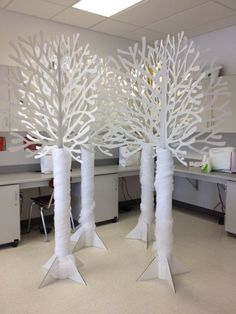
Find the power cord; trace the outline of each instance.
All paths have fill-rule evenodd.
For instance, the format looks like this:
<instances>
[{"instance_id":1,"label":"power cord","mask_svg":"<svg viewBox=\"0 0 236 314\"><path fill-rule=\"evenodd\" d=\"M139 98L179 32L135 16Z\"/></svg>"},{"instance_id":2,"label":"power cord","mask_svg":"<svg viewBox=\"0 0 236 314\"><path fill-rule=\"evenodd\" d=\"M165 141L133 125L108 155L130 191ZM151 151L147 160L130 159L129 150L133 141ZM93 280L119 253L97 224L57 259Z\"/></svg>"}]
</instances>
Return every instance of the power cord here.
<instances>
[{"instance_id":1,"label":"power cord","mask_svg":"<svg viewBox=\"0 0 236 314\"><path fill-rule=\"evenodd\" d=\"M126 178L121 178L121 188L124 201L128 203L125 207L129 206L128 207L127 209L126 207L126 210L130 210L132 208L129 208L137 205L137 200L134 200L132 196L130 194L128 188L128 186Z\"/></svg>"},{"instance_id":2,"label":"power cord","mask_svg":"<svg viewBox=\"0 0 236 314\"><path fill-rule=\"evenodd\" d=\"M221 184L217 183L217 187L219 199L220 200L213 209L214 210L220 205L221 205L221 209L223 216L224 217L220 217L218 221L219 224L224 225L224 220L225 210L225 206L222 196L221 189L219 188L223 187L225 191L225 186Z\"/></svg>"}]
</instances>

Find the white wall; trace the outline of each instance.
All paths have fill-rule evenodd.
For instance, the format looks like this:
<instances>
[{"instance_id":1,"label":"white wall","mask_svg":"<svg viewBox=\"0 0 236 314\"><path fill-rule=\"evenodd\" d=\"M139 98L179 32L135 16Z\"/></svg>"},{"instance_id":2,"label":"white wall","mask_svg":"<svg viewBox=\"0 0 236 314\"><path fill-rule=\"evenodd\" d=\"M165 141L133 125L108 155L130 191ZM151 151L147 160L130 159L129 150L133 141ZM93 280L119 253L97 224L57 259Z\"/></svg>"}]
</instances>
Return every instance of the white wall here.
<instances>
[{"instance_id":1,"label":"white wall","mask_svg":"<svg viewBox=\"0 0 236 314\"><path fill-rule=\"evenodd\" d=\"M221 65L223 65L225 75L229 75L236 74L236 26L232 26L224 29L213 32L207 33L207 34L195 37L193 40L200 48L202 50L210 49L209 51L209 55L216 59L216 62Z\"/></svg>"}]
</instances>

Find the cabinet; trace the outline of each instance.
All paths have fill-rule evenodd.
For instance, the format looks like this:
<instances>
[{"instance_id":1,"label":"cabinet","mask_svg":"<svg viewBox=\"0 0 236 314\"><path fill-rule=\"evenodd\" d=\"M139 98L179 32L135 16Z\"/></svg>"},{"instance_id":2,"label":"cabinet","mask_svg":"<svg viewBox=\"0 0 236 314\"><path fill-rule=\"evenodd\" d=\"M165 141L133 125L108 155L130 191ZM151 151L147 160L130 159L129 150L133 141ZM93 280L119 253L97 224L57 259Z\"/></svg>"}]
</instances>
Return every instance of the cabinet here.
<instances>
[{"instance_id":1,"label":"cabinet","mask_svg":"<svg viewBox=\"0 0 236 314\"><path fill-rule=\"evenodd\" d=\"M10 126L9 107L10 109L9 102L9 97L8 78L8 67L6 66L0 66L0 131L8 131L10 130Z\"/></svg>"},{"instance_id":2,"label":"cabinet","mask_svg":"<svg viewBox=\"0 0 236 314\"><path fill-rule=\"evenodd\" d=\"M206 119L212 118L218 116L219 118L220 113L218 112L214 112L214 106L219 106L229 100L229 104L226 109L229 113L229 115L225 117L224 122L220 128L223 134L224 133L235 133L236 131L236 126L235 122L236 116L236 75L231 75L229 76L223 76L223 81L227 82L228 88L228 90L231 94L231 96L219 96L216 100L216 101L213 105L208 111L204 111L202 114L202 118L208 118ZM200 123L199 127L200 132L209 126L205 123ZM207 87L209 83L209 79L204 79L202 84L203 86L203 90ZM208 99L205 101L211 101L213 96L208 96Z\"/></svg>"},{"instance_id":3,"label":"cabinet","mask_svg":"<svg viewBox=\"0 0 236 314\"><path fill-rule=\"evenodd\" d=\"M208 126L208 122L204 121L210 119L212 115L212 111L209 107L209 110L206 110L206 107L202 113L200 113L201 119L202 117L202 121L201 123L197 125L198 131L205 131ZM202 93L208 89L209 83L210 81L207 79L203 79L202 82ZM211 101L211 96L207 95L207 97L205 94L203 102L204 102L203 105L204 107L205 103L207 103Z\"/></svg>"},{"instance_id":4,"label":"cabinet","mask_svg":"<svg viewBox=\"0 0 236 314\"><path fill-rule=\"evenodd\" d=\"M236 187L236 182L234 182L228 181L227 184L226 202L226 206L225 225L225 229L226 231L231 233L236 234L236 199L235 195Z\"/></svg>"},{"instance_id":5,"label":"cabinet","mask_svg":"<svg viewBox=\"0 0 236 314\"><path fill-rule=\"evenodd\" d=\"M95 176L95 201L96 205L95 210L95 221L98 222L110 220L114 219L115 221L118 217L118 175L116 174L111 174L107 175L103 175Z\"/></svg>"},{"instance_id":6,"label":"cabinet","mask_svg":"<svg viewBox=\"0 0 236 314\"><path fill-rule=\"evenodd\" d=\"M224 129L222 131L226 133L229 132L233 133L236 132L236 122L235 124L236 116L236 75L233 75L229 76L225 76L225 80L227 81L228 85L229 92L231 93L231 97L229 97L229 103L228 108L229 114L225 119L222 129ZM222 98L224 101L223 97Z\"/></svg>"},{"instance_id":7,"label":"cabinet","mask_svg":"<svg viewBox=\"0 0 236 314\"><path fill-rule=\"evenodd\" d=\"M24 125L23 125L21 121L21 117L18 113L20 106L20 99L18 99L13 85L11 82L14 82L14 76L17 69L17 67L10 66L8 70L9 82L9 96L10 116L10 130L15 132L20 131L26 131L26 129Z\"/></svg>"},{"instance_id":8,"label":"cabinet","mask_svg":"<svg viewBox=\"0 0 236 314\"><path fill-rule=\"evenodd\" d=\"M95 222L101 222L111 220L117 221L116 220L118 217L118 174L110 174L108 175L99 175L94 177L95 186L94 197L96 205L95 206ZM80 183L73 183L71 190L71 201L72 211L74 219L78 220L81 207L81 202Z\"/></svg>"},{"instance_id":9,"label":"cabinet","mask_svg":"<svg viewBox=\"0 0 236 314\"><path fill-rule=\"evenodd\" d=\"M18 113L19 107L19 102L15 94L14 88L11 82L14 74L17 68L12 66L5 66L1 65L0 68L0 131L4 132L7 131L24 131L26 130L24 126L21 122L21 118Z\"/></svg>"},{"instance_id":10,"label":"cabinet","mask_svg":"<svg viewBox=\"0 0 236 314\"><path fill-rule=\"evenodd\" d=\"M10 125L9 114L9 110L4 108L1 108L0 106L0 131L5 132L10 131ZM1 103L0 105L1 107Z\"/></svg>"},{"instance_id":11,"label":"cabinet","mask_svg":"<svg viewBox=\"0 0 236 314\"><path fill-rule=\"evenodd\" d=\"M0 186L0 198L1 202L0 207L0 245L7 243L12 243L13 247L17 245L20 238L20 213L19 190L19 185L9 185L5 186Z\"/></svg>"}]
</instances>

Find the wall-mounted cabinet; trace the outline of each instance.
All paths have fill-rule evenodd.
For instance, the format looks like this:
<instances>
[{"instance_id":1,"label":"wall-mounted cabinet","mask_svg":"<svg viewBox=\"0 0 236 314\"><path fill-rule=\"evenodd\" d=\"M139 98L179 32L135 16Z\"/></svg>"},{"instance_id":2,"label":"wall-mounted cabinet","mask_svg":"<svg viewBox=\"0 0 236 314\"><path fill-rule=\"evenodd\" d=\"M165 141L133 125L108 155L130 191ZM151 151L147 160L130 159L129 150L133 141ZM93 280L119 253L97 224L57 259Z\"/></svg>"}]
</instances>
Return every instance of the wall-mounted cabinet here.
<instances>
[{"instance_id":1,"label":"wall-mounted cabinet","mask_svg":"<svg viewBox=\"0 0 236 314\"><path fill-rule=\"evenodd\" d=\"M8 71L8 67L6 66L1 66L0 69L0 131L9 131L10 129L10 125L9 108L10 108L9 104L9 100Z\"/></svg>"},{"instance_id":2,"label":"wall-mounted cabinet","mask_svg":"<svg viewBox=\"0 0 236 314\"><path fill-rule=\"evenodd\" d=\"M20 105L20 101L17 97L13 84L10 83L14 81L14 75L17 68L15 67L9 67L9 93L10 113L10 130L13 131L26 131L26 129L24 125L22 124L21 119L21 118L18 113Z\"/></svg>"},{"instance_id":3,"label":"wall-mounted cabinet","mask_svg":"<svg viewBox=\"0 0 236 314\"><path fill-rule=\"evenodd\" d=\"M25 126L21 123L21 119L18 113L18 109L19 103L14 91L14 89L11 83L11 79L16 67L10 66L0 65L0 131L4 132L9 131L25 131Z\"/></svg>"},{"instance_id":4,"label":"wall-mounted cabinet","mask_svg":"<svg viewBox=\"0 0 236 314\"><path fill-rule=\"evenodd\" d=\"M10 131L10 124L9 113L9 109L4 108L0 108L0 131L5 132ZM1 107L1 103L0 105Z\"/></svg>"},{"instance_id":5,"label":"wall-mounted cabinet","mask_svg":"<svg viewBox=\"0 0 236 314\"><path fill-rule=\"evenodd\" d=\"M230 76L225 76L224 75L223 80L227 82L228 86L228 89L231 94L231 96L221 96L217 98L215 103L213 103L213 106L208 111L204 111L202 114L203 119L209 119L213 118L217 116L219 117L219 111L217 114L214 110L214 106L217 107L225 103L228 99L229 103L229 104L226 110L229 112L229 115L225 117L224 122L221 127L222 134L223 133L235 133L236 131L236 125L235 121L236 117L236 75L232 75ZM205 129L210 126L208 124L213 122L206 122L208 123L203 123L199 126L199 130L205 130ZM208 79L204 80L203 81L203 90L208 87L209 81ZM207 100L205 100L211 102L213 96L209 95Z\"/></svg>"},{"instance_id":6,"label":"wall-mounted cabinet","mask_svg":"<svg viewBox=\"0 0 236 314\"><path fill-rule=\"evenodd\" d=\"M229 92L231 93L231 97L229 97L229 104L228 108L229 114L225 119L222 129L224 129L222 131L226 133L235 133L236 131L236 122L235 124L236 116L236 75L232 75L230 76L225 76L225 80L227 81L228 85Z\"/></svg>"}]
</instances>

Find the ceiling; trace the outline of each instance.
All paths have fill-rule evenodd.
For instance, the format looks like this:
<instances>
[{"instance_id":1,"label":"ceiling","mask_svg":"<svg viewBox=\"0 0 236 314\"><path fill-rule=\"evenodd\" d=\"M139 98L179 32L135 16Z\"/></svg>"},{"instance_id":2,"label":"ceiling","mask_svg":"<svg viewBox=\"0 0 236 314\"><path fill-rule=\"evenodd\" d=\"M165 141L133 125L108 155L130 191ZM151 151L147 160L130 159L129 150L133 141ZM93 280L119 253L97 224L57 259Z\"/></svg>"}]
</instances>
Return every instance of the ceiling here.
<instances>
[{"instance_id":1,"label":"ceiling","mask_svg":"<svg viewBox=\"0 0 236 314\"><path fill-rule=\"evenodd\" d=\"M139 4L108 18L72 8L72 4L76 4L77 0L0 0L0 8L7 10L42 18L61 23L68 24L129 39L134 40L140 40L142 36L146 36L147 40L151 42L156 39L164 38L168 34L175 34L180 31L184 30L186 35L191 38L202 34L234 25L236 25L236 0L216 0L212 1L202 0L144 0Z\"/></svg>"}]
</instances>

